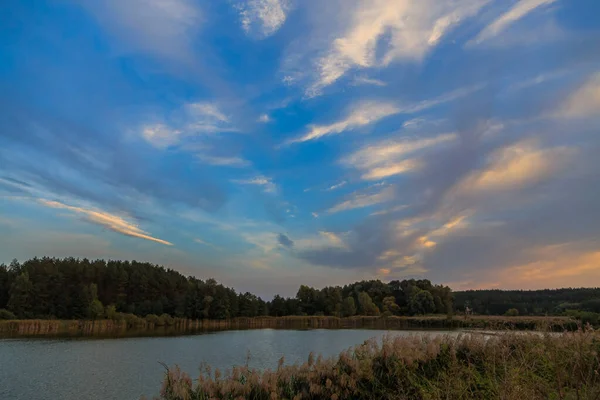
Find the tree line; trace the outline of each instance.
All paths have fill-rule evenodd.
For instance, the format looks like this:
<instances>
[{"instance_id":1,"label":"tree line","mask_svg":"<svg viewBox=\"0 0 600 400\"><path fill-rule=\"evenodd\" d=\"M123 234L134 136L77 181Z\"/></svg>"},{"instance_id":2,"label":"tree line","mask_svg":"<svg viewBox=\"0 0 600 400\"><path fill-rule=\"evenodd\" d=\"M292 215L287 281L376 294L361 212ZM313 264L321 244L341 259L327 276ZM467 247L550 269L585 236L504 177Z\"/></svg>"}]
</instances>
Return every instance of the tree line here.
<instances>
[{"instance_id":1,"label":"tree line","mask_svg":"<svg viewBox=\"0 0 600 400\"><path fill-rule=\"evenodd\" d=\"M202 280L192 276L186 277L177 271L152 264L133 261L97 260L43 257L31 259L22 263L15 260L8 265L0 264L0 318L46 318L69 319L104 318L119 313L132 314L138 316L158 315L194 319L224 319L238 317L307 315L321 315L345 317L357 315L410 315L432 313L446 313L452 311L452 293L449 287L431 284L429 280L408 280L385 283L375 280L358 282L348 285L317 289L302 285L295 297L284 297L277 295L269 302L249 292L239 293L211 279Z\"/></svg>"},{"instance_id":2,"label":"tree line","mask_svg":"<svg viewBox=\"0 0 600 400\"><path fill-rule=\"evenodd\" d=\"M503 315L508 313L515 315L560 315L574 311L600 313L600 288L565 288L561 289L527 290L474 290L454 292L454 305L459 310L463 310L467 307L471 308L474 313L484 315Z\"/></svg>"},{"instance_id":3,"label":"tree line","mask_svg":"<svg viewBox=\"0 0 600 400\"><path fill-rule=\"evenodd\" d=\"M151 315L193 319L224 319L237 317L315 315L346 317L357 315L376 316L462 313L467 307L479 315L571 315L581 319L600 322L600 288L561 289L528 291L478 290L454 292L447 286L432 284L428 279L395 281L385 283L378 280L362 281L343 286L336 286L317 289L302 285L294 297L275 296L272 300L266 301L249 292L239 293L211 279L204 280L153 264L134 261L98 260L44 257L31 259L22 263L15 260L8 265L0 264L0 319L19 318L50 318L65 319L110 318L118 313L144 317Z\"/></svg>"}]
</instances>

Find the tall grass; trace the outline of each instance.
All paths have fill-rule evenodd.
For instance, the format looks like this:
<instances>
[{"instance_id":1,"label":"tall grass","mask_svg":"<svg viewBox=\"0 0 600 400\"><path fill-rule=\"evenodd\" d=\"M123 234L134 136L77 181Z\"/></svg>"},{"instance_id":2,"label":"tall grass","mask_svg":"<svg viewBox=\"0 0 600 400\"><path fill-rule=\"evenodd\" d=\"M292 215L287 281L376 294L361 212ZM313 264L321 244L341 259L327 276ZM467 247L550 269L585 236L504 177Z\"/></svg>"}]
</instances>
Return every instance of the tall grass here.
<instances>
[{"instance_id":1,"label":"tall grass","mask_svg":"<svg viewBox=\"0 0 600 400\"><path fill-rule=\"evenodd\" d=\"M234 368L223 375L216 369L213 373L207 366L202 370L196 382L178 368L167 369L160 396L164 400L246 399L250 400L301 399L483 399L527 400L544 399L575 399L600 400L600 335L589 328L559 335L545 334L524 334L506 333L491 337L478 334L465 334L458 337L434 336L387 337L380 343L372 339L331 359L316 358L311 354L303 365L285 365L282 358L276 370L258 371L245 366Z\"/></svg>"},{"instance_id":2,"label":"tall grass","mask_svg":"<svg viewBox=\"0 0 600 400\"><path fill-rule=\"evenodd\" d=\"M577 328L576 321L563 317L499 317L481 316L468 318L456 317L449 319L444 316L400 317L362 317L340 318L328 316L302 316L239 318L222 320L192 320L177 318L164 314L160 316L151 314L143 318L130 314L116 313L111 319L91 320L16 320L0 321L0 336L17 337L26 336L134 336L188 334L206 331L250 329L432 329L470 328L496 330L516 329L521 330L550 330L554 331L573 330Z\"/></svg>"}]
</instances>

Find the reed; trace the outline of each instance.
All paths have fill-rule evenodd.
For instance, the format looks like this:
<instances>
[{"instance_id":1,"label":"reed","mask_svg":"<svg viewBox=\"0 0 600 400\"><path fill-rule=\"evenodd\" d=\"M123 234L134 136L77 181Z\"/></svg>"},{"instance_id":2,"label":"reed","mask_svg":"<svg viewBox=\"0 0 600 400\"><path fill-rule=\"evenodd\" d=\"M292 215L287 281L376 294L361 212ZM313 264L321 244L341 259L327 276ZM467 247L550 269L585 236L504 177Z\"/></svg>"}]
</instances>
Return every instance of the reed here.
<instances>
[{"instance_id":1,"label":"reed","mask_svg":"<svg viewBox=\"0 0 600 400\"><path fill-rule=\"evenodd\" d=\"M220 320L193 320L171 317L165 314L160 316L152 315L141 318L134 315L117 313L112 319L92 320L16 320L0 321L0 337L72 336L132 336L189 334L208 331L252 329L442 329L532 330L552 331L577 330L577 321L563 317L505 317L481 316L465 318L457 316L449 320L446 316L438 315L415 317L375 317L361 316L346 318L340 318L329 316L299 316L240 318Z\"/></svg>"},{"instance_id":2,"label":"reed","mask_svg":"<svg viewBox=\"0 0 600 400\"><path fill-rule=\"evenodd\" d=\"M305 399L330 399L334 400L353 399L415 399L419 400L466 399L540 400L545 399L567 399L596 400L600 398L600 335L589 328L560 334L505 333L491 337L478 334L464 334L458 337L413 335L408 337L387 337L381 342L370 340L333 358L323 359L310 354L307 361L300 365L286 365L282 358L276 370L258 371L247 366L236 367L222 375L220 371L204 367L195 383L189 376L178 368L167 368L159 399L170 400L246 399L250 400Z\"/></svg>"}]
</instances>

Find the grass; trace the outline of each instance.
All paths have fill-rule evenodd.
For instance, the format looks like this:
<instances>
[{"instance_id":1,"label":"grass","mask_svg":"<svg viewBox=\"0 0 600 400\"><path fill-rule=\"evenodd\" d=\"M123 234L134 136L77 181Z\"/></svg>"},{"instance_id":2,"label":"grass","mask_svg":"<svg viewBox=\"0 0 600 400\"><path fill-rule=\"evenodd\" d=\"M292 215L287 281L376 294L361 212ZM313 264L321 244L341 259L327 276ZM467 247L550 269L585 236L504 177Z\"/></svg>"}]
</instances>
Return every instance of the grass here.
<instances>
[{"instance_id":1,"label":"grass","mask_svg":"<svg viewBox=\"0 0 600 400\"><path fill-rule=\"evenodd\" d=\"M539 317L473 316L466 318L456 316L450 320L444 315L435 315L411 317L370 317L360 316L348 318L340 318L328 316L298 316L276 317L239 318L224 320L190 320L171 317L167 315L158 316L152 315L141 318L134 315L117 313L113 319L85 320L0 320L0 337L94 336L108 337L189 334L207 331L272 328L270 329L459 329L518 330L545 330L560 331L577 329L576 321L567 317Z\"/></svg>"},{"instance_id":2,"label":"grass","mask_svg":"<svg viewBox=\"0 0 600 400\"><path fill-rule=\"evenodd\" d=\"M560 334L506 333L491 337L478 334L465 334L457 337L435 336L386 337L382 342L371 340L329 359L315 358L311 353L306 363L299 365L286 365L282 358L276 370L257 371L246 366L236 367L222 375L220 371L204 367L195 383L177 367L167 370L159 399L166 400L246 399L250 400L301 399L329 399L333 400L352 399L473 399L534 400L539 399L600 400L600 335L589 327Z\"/></svg>"}]
</instances>

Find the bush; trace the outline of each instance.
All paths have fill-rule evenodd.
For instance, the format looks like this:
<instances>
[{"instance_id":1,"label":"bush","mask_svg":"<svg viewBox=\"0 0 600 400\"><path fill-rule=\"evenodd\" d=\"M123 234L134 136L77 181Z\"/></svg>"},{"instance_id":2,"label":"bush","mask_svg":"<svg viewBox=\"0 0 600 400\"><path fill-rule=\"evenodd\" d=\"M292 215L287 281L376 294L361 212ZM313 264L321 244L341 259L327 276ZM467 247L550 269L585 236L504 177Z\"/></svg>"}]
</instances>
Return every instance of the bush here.
<instances>
[{"instance_id":1,"label":"bush","mask_svg":"<svg viewBox=\"0 0 600 400\"><path fill-rule=\"evenodd\" d=\"M164 313L159 317L162 322L163 320L163 325L171 326L174 325L175 321L175 319L171 316L168 314Z\"/></svg>"},{"instance_id":2,"label":"bush","mask_svg":"<svg viewBox=\"0 0 600 400\"><path fill-rule=\"evenodd\" d=\"M108 319L117 321L120 320L119 315L119 313L117 313L115 305L108 305L105 310L106 318Z\"/></svg>"},{"instance_id":3,"label":"bush","mask_svg":"<svg viewBox=\"0 0 600 400\"><path fill-rule=\"evenodd\" d=\"M12 320L17 319L14 313L13 313L8 310L4 309L0 309L0 320Z\"/></svg>"},{"instance_id":4,"label":"bush","mask_svg":"<svg viewBox=\"0 0 600 400\"><path fill-rule=\"evenodd\" d=\"M140 318L137 316L133 314L127 313L117 313L116 318L116 320L125 320L128 327L130 327L143 326L145 323L144 319Z\"/></svg>"},{"instance_id":5,"label":"bush","mask_svg":"<svg viewBox=\"0 0 600 400\"><path fill-rule=\"evenodd\" d=\"M164 321L158 316L154 314L147 314L145 318L146 322L147 322L156 326L160 326L164 325Z\"/></svg>"},{"instance_id":6,"label":"bush","mask_svg":"<svg viewBox=\"0 0 600 400\"><path fill-rule=\"evenodd\" d=\"M515 308L510 308L505 312L505 316L517 316L519 315L519 311Z\"/></svg>"}]
</instances>

